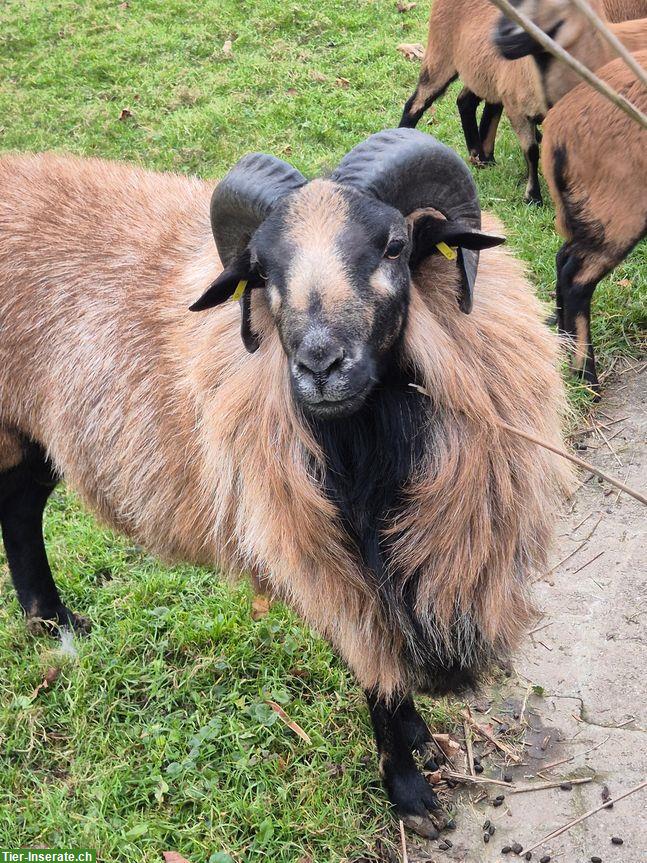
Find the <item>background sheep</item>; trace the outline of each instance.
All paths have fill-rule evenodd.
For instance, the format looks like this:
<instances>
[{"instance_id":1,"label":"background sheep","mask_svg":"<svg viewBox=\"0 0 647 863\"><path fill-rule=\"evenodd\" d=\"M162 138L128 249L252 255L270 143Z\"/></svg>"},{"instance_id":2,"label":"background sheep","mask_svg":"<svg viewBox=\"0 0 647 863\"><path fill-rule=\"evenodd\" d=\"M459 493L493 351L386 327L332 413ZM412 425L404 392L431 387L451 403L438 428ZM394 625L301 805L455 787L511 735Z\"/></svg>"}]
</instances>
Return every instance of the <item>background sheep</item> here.
<instances>
[{"instance_id":1,"label":"background sheep","mask_svg":"<svg viewBox=\"0 0 647 863\"><path fill-rule=\"evenodd\" d=\"M591 299L599 281L612 271L647 233L647 176L646 133L631 118L607 101L551 55L542 52L532 38L502 15L497 28L497 43L506 56L518 57L525 53L535 55L548 102L556 105L549 111L545 125L542 164L556 210L556 227L566 241L557 254L557 313L559 329L572 337L574 344L573 366L594 391L599 391L590 324ZM592 69L614 53L600 35L593 31L578 10L557 0L540 0L530 4L520 0L514 4L547 32L554 31L556 40ZM622 60L613 60L596 73L643 111L647 110L647 92ZM647 45L647 18L620 25L627 46ZM647 67L647 50L635 54L641 65Z\"/></svg>"},{"instance_id":2,"label":"background sheep","mask_svg":"<svg viewBox=\"0 0 647 863\"><path fill-rule=\"evenodd\" d=\"M242 159L217 188L212 201L212 224L224 270L213 250L207 214L210 190L203 182L98 161L42 156L7 156L0 161L0 394L0 425L13 446L22 445L25 460L2 474L0 513L12 575L27 613L76 622L55 594L39 525L50 484L63 475L102 519L166 557L222 566L234 575L248 570L334 644L367 691L385 785L400 817L421 834L433 837L444 820L433 813L438 801L413 762L412 751L430 738L409 693L452 689L513 646L532 613L526 594L527 576L544 565L557 498L570 477L561 459L498 430L499 417L557 441L564 394L556 368L556 346L517 262L502 249L484 255L477 280L478 249L499 241L480 232L480 210L469 171L455 154L426 135L399 130L377 134L349 154L328 180L308 182L286 163L259 154ZM238 309L230 302L211 314L188 315L185 308L208 309L230 296L242 279L248 283L242 299L242 342L238 334ZM437 254L438 242L459 246L456 261ZM428 389L431 399L408 386L411 380Z\"/></svg>"},{"instance_id":3,"label":"background sheep","mask_svg":"<svg viewBox=\"0 0 647 863\"><path fill-rule=\"evenodd\" d=\"M415 126L425 112L457 77L465 85L458 97L457 104L470 157L478 164L494 163L495 139L502 111L506 113L523 150L527 168L527 181L524 197L525 202L542 204L539 180L539 153L537 125L547 110L543 92L538 80L536 66L525 57L505 64L493 44L491 36L499 15L498 9L488 0L434 0L431 11L427 44L417 87L405 106L400 125L408 127ZM610 0L598 5L599 14L615 21L621 21L647 14L647 3L633 0ZM481 100L486 102L479 125L476 112ZM615 33L624 41L623 30Z\"/></svg>"}]
</instances>

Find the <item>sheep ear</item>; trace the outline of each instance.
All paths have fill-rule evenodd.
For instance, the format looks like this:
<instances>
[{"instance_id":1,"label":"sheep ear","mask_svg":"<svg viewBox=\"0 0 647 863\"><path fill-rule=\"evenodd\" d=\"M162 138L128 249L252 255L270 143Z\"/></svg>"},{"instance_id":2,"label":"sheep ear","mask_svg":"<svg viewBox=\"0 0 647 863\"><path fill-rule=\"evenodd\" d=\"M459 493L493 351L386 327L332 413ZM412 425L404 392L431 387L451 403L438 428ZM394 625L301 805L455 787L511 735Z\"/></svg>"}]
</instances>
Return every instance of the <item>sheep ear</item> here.
<instances>
[{"instance_id":1,"label":"sheep ear","mask_svg":"<svg viewBox=\"0 0 647 863\"><path fill-rule=\"evenodd\" d=\"M218 277L188 309L194 312L201 311L212 308L223 303L234 295L241 282L246 282L259 281L251 266L249 250L245 250L232 264L221 273ZM261 285L255 283L255 288Z\"/></svg>"},{"instance_id":2,"label":"sheep ear","mask_svg":"<svg viewBox=\"0 0 647 863\"><path fill-rule=\"evenodd\" d=\"M505 243L505 238L477 230L459 221L450 221L438 215L424 213L410 220L412 248L409 264L412 273L432 254L443 254L451 260L455 260L459 269L461 280L459 296L459 306L463 312L468 313L472 310L474 285L478 267L478 251Z\"/></svg>"},{"instance_id":3,"label":"sheep ear","mask_svg":"<svg viewBox=\"0 0 647 863\"><path fill-rule=\"evenodd\" d=\"M253 353L260 347L260 341L258 335L253 331L251 323L251 290L255 288L264 287L264 281L251 265L249 252L246 250L225 270L189 308L190 311L202 311L220 305L230 299L239 299L241 310L241 338L248 352Z\"/></svg>"}]
</instances>

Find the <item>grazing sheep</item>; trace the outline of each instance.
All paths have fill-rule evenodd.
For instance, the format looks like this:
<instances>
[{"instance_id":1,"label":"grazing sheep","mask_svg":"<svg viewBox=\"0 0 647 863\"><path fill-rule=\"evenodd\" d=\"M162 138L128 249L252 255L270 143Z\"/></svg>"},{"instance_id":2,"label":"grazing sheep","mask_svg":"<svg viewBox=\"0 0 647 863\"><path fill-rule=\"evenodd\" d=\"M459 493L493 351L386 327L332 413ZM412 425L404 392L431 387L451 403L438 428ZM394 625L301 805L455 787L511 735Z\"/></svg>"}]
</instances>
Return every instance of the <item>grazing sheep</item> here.
<instances>
[{"instance_id":1,"label":"grazing sheep","mask_svg":"<svg viewBox=\"0 0 647 863\"><path fill-rule=\"evenodd\" d=\"M506 113L523 150L527 168L527 182L523 199L529 203L542 204L539 180L539 136L537 128L547 109L535 66L527 57L511 63L503 61L492 42L491 36L499 15L498 9L488 0L434 0L429 21L429 35L417 88L405 105L400 126L413 127L435 100L443 94L449 84L458 77L465 86L456 100L471 161L484 165L493 163L496 135L502 111ZM604 4L614 16L613 20L627 20L642 5L647 11L647 2L640 3L635 0L608 0ZM479 125L476 114L480 101L486 102ZM606 15L606 8L599 8L600 15ZM622 32L615 31L619 38L623 38Z\"/></svg>"},{"instance_id":2,"label":"grazing sheep","mask_svg":"<svg viewBox=\"0 0 647 863\"><path fill-rule=\"evenodd\" d=\"M506 113L522 147L527 165L527 182L524 200L540 204L542 200L538 176L539 156L537 125L545 111L534 65L528 59L512 64L502 61L490 39L499 12L488 0L434 0L431 11L427 44L417 87L405 105L400 126L413 127L435 100L444 93L448 85L458 77L465 86L457 100L467 147L472 160L478 164L493 163L496 132L502 111ZM486 103L479 129L475 110L483 99Z\"/></svg>"},{"instance_id":3,"label":"grazing sheep","mask_svg":"<svg viewBox=\"0 0 647 863\"><path fill-rule=\"evenodd\" d=\"M556 228L565 240L557 255L557 317L559 329L573 338L573 366L595 393L600 392L590 328L590 304L597 284L615 268L647 233L647 132L621 111L579 79L562 63L544 53L532 38L502 15L497 28L496 42L506 56L519 57L523 51L536 57L551 108L545 121L542 166L556 210ZM620 58L597 68L612 51L605 41L589 27L580 12L562 0L517 0L516 5L559 42L641 110L647 113L647 91ZM630 49L641 45L647 47L647 18L613 27ZM634 53L637 60L647 69L647 50Z\"/></svg>"},{"instance_id":4,"label":"grazing sheep","mask_svg":"<svg viewBox=\"0 0 647 863\"><path fill-rule=\"evenodd\" d=\"M259 153L243 157L212 194L206 182L104 162L47 155L7 156L0 159L0 424L5 462L0 479L0 517L11 573L25 613L74 625L78 621L57 596L43 545L41 521L47 495L62 476L101 519L164 557L250 574L332 642L367 692L385 786L399 816L418 833L433 837L444 823L435 795L416 767L412 752L430 741L429 731L413 705L412 691L444 692L471 680L483 667L512 649L533 613L527 595L528 576L545 565L558 500L570 480L564 460L498 428L500 418L557 443L565 394L556 368L557 346L518 262L503 248L477 255L502 239L481 232L480 206L469 170L452 150L413 129L377 133L350 152L328 179L307 180L285 162ZM223 301L242 291L241 304Z\"/></svg>"}]
</instances>

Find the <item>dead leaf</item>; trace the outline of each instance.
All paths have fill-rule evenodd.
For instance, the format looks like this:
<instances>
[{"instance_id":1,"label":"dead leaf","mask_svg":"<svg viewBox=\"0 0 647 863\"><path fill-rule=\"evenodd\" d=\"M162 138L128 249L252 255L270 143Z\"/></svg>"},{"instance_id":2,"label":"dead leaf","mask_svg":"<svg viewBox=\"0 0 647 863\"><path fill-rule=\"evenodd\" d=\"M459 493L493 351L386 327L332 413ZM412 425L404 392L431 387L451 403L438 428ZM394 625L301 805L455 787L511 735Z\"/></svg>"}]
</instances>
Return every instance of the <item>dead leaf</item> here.
<instances>
[{"instance_id":1,"label":"dead leaf","mask_svg":"<svg viewBox=\"0 0 647 863\"><path fill-rule=\"evenodd\" d=\"M319 71L313 70L310 74L311 79L319 83L324 83L327 79L327 77Z\"/></svg>"},{"instance_id":2,"label":"dead leaf","mask_svg":"<svg viewBox=\"0 0 647 863\"><path fill-rule=\"evenodd\" d=\"M224 43L222 47L222 53L226 55L231 55L232 53L232 44L233 44L231 39L227 39Z\"/></svg>"},{"instance_id":3,"label":"dead leaf","mask_svg":"<svg viewBox=\"0 0 647 863\"><path fill-rule=\"evenodd\" d=\"M56 680L60 673L60 668L56 667L49 667L47 670L40 684L36 687L31 696L32 699L36 698L40 692L50 687L52 683Z\"/></svg>"},{"instance_id":4,"label":"dead leaf","mask_svg":"<svg viewBox=\"0 0 647 863\"><path fill-rule=\"evenodd\" d=\"M397 46L397 50L403 54L407 60L422 60L424 53L424 48L422 44L418 43L403 43Z\"/></svg>"},{"instance_id":5,"label":"dead leaf","mask_svg":"<svg viewBox=\"0 0 647 863\"><path fill-rule=\"evenodd\" d=\"M286 90L286 94L290 96L294 96L297 95L298 91L295 87L291 87Z\"/></svg>"},{"instance_id":6,"label":"dead leaf","mask_svg":"<svg viewBox=\"0 0 647 863\"><path fill-rule=\"evenodd\" d=\"M618 281L618 285L624 287L630 287L632 284L631 280L625 278Z\"/></svg>"},{"instance_id":7,"label":"dead leaf","mask_svg":"<svg viewBox=\"0 0 647 863\"><path fill-rule=\"evenodd\" d=\"M118 119L121 121L125 121L133 116L131 110L127 108L123 108L120 112L119 117Z\"/></svg>"},{"instance_id":8,"label":"dead leaf","mask_svg":"<svg viewBox=\"0 0 647 863\"><path fill-rule=\"evenodd\" d=\"M427 779L432 785L436 785L442 781L442 774L440 770L430 772L426 772L425 775Z\"/></svg>"},{"instance_id":9,"label":"dead leaf","mask_svg":"<svg viewBox=\"0 0 647 863\"><path fill-rule=\"evenodd\" d=\"M162 852L165 863L190 863L183 856L178 853L174 851L166 851Z\"/></svg>"},{"instance_id":10,"label":"dead leaf","mask_svg":"<svg viewBox=\"0 0 647 863\"><path fill-rule=\"evenodd\" d=\"M127 9L130 7L130 3L128 2L123 2L119 4L119 8L122 9Z\"/></svg>"},{"instance_id":11,"label":"dead leaf","mask_svg":"<svg viewBox=\"0 0 647 863\"><path fill-rule=\"evenodd\" d=\"M349 89L350 85L350 80L342 77L338 77L335 82L336 86L337 86L343 89Z\"/></svg>"},{"instance_id":12,"label":"dead leaf","mask_svg":"<svg viewBox=\"0 0 647 863\"><path fill-rule=\"evenodd\" d=\"M414 2L404 2L404 0L398 0L396 8L399 13L405 13L416 7L417 4Z\"/></svg>"},{"instance_id":13,"label":"dead leaf","mask_svg":"<svg viewBox=\"0 0 647 863\"><path fill-rule=\"evenodd\" d=\"M451 759L459 752L461 748L459 744L450 738L448 734L436 734L432 735L435 742L439 747L447 758Z\"/></svg>"},{"instance_id":14,"label":"dead leaf","mask_svg":"<svg viewBox=\"0 0 647 863\"><path fill-rule=\"evenodd\" d=\"M257 594L252 601L252 605L251 616L254 621L257 621L267 615L271 606L271 602L269 598L261 594Z\"/></svg>"},{"instance_id":15,"label":"dead leaf","mask_svg":"<svg viewBox=\"0 0 647 863\"><path fill-rule=\"evenodd\" d=\"M285 725L295 732L299 737L309 744L312 742L308 735L296 722L292 721L280 705L273 701L267 700L267 704L276 712Z\"/></svg>"}]
</instances>

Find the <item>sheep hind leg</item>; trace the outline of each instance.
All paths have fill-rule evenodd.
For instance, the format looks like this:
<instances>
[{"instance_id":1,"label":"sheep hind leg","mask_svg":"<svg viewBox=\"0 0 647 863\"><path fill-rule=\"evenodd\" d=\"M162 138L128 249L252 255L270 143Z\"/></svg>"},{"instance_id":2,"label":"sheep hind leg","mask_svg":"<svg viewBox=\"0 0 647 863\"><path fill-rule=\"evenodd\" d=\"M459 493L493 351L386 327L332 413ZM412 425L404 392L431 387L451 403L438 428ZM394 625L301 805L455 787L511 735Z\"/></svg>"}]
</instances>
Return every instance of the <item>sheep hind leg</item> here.
<instances>
[{"instance_id":1,"label":"sheep hind leg","mask_svg":"<svg viewBox=\"0 0 647 863\"><path fill-rule=\"evenodd\" d=\"M415 711L410 696L402 702L388 703L368 691L367 699L377 746L380 773L390 801L394 807L397 815L411 830L426 838L435 839L445 827L450 826L434 792L417 768L411 750L412 741L418 741L420 725L412 717L411 710L422 721ZM418 730L412 739L411 730L416 725Z\"/></svg>"},{"instance_id":2,"label":"sheep hind leg","mask_svg":"<svg viewBox=\"0 0 647 863\"><path fill-rule=\"evenodd\" d=\"M458 76L454 69L442 69L430 71L424 64L419 77L418 84L414 92L405 104L399 126L401 127L414 128L427 110L445 92L447 88Z\"/></svg>"},{"instance_id":3,"label":"sheep hind leg","mask_svg":"<svg viewBox=\"0 0 647 863\"><path fill-rule=\"evenodd\" d=\"M596 279L581 278L583 267L581 258L570 243L565 243L557 254L557 317L559 329L570 337L573 348L572 370L589 386L598 400L600 387L597 375L595 358L591 335L590 313L592 296L599 281L605 273L601 273Z\"/></svg>"},{"instance_id":4,"label":"sheep hind leg","mask_svg":"<svg viewBox=\"0 0 647 863\"><path fill-rule=\"evenodd\" d=\"M479 133L483 154L483 163L486 165L492 165L496 164L495 157L495 148L496 136L503 109L502 103L486 103L484 107L479 126Z\"/></svg>"},{"instance_id":5,"label":"sheep hind leg","mask_svg":"<svg viewBox=\"0 0 647 863\"><path fill-rule=\"evenodd\" d=\"M478 106L482 100L468 88L464 87L457 99L457 105L467 148L470 157L470 161L477 166L482 166L485 160L478 126L476 114Z\"/></svg>"},{"instance_id":6,"label":"sheep hind leg","mask_svg":"<svg viewBox=\"0 0 647 863\"><path fill-rule=\"evenodd\" d=\"M523 150L527 171L527 179L524 199L526 203L541 206L543 202L540 186L539 175L539 145L536 139L537 124L532 118L512 114L508 111L508 115L514 131L518 138Z\"/></svg>"},{"instance_id":7,"label":"sheep hind leg","mask_svg":"<svg viewBox=\"0 0 647 863\"><path fill-rule=\"evenodd\" d=\"M31 443L27 449L25 457L21 463L0 474L0 524L10 572L19 600L31 628L35 630L43 628L54 634L60 626L69 626L78 631L87 631L89 627L87 621L71 612L63 605L50 570L43 538L42 520L46 503L58 480L40 447Z\"/></svg>"}]
</instances>

